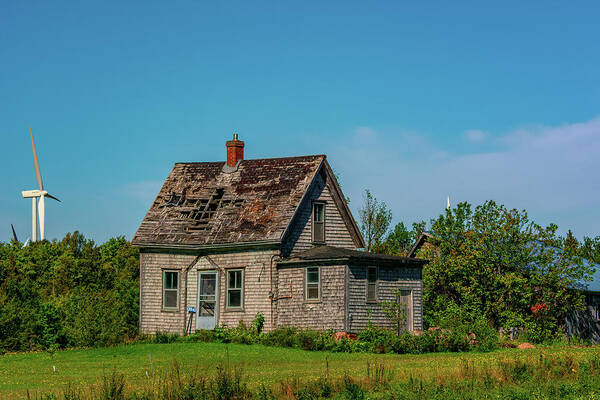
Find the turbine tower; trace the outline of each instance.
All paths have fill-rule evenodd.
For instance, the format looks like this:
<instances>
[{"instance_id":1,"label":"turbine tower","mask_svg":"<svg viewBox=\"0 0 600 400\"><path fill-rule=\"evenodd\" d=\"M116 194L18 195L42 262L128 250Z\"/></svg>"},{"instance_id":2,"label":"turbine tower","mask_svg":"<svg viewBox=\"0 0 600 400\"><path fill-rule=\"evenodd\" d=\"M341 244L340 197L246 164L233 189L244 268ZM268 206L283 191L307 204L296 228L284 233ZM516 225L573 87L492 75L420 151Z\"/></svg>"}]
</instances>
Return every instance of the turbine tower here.
<instances>
[{"instance_id":1,"label":"turbine tower","mask_svg":"<svg viewBox=\"0 0 600 400\"><path fill-rule=\"evenodd\" d=\"M38 206L39 208L39 222L40 240L44 240L45 218L45 196L60 202L59 199L49 194L44 188L40 169L35 148L31 127L30 128L30 132L33 156L34 166L36 178L39 188L39 190L32 190L22 191L22 196L25 198L32 198L32 237L31 241L33 242L37 241ZM39 199L39 205L38 202L38 197Z\"/></svg>"}]
</instances>

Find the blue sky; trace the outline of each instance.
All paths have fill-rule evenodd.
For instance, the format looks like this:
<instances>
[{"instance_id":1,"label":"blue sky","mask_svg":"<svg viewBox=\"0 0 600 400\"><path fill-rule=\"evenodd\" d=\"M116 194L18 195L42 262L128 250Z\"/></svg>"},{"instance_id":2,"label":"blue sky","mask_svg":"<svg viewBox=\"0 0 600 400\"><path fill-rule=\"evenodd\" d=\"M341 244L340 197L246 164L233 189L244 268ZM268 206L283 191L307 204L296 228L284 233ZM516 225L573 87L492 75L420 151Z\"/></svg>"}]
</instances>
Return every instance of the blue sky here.
<instances>
[{"instance_id":1,"label":"blue sky","mask_svg":"<svg viewBox=\"0 0 600 400\"><path fill-rule=\"evenodd\" d=\"M299 2L290 6L280 2L122 2L82 3L52 2L2 2L0 16L0 153L4 172L0 181L0 240L9 240L11 222L23 239L30 235L30 201L21 198L19 191L36 187L27 128L32 125L46 188L64 201L47 205L47 236L52 238L77 229L100 242L118 234L131 238L173 162L225 160L225 142L235 129L246 142L246 158L326 153L356 211L366 187L392 208L395 222L428 219L442 212L446 199L479 203L489 198L526 211L540 224L557 223L563 232L570 228L578 237L599 235L600 161L600 6L598 2L502 2L491 6L478 2Z\"/></svg>"}]
</instances>

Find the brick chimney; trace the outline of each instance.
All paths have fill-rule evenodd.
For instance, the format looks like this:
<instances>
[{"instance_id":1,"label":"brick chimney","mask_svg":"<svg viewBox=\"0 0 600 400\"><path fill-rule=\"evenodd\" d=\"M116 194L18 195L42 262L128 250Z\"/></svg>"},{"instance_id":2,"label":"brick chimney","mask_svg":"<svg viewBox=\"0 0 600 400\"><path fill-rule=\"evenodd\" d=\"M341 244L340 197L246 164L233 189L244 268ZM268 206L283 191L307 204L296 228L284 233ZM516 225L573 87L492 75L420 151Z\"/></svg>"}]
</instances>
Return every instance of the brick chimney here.
<instances>
[{"instance_id":1,"label":"brick chimney","mask_svg":"<svg viewBox=\"0 0 600 400\"><path fill-rule=\"evenodd\" d=\"M239 140L238 139L238 134L234 133L232 140L226 142L227 152L227 166L231 167L235 167L238 161L243 160L244 146L244 142Z\"/></svg>"}]
</instances>

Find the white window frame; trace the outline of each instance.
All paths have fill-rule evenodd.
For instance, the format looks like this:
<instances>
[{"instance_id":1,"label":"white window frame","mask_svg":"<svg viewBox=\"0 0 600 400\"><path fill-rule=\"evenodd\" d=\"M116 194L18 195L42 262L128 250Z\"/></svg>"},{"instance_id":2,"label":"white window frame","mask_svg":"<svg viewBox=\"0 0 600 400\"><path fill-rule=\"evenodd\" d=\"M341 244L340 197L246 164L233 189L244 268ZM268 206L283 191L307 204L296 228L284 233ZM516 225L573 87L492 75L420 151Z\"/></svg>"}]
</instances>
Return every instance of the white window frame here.
<instances>
[{"instance_id":1,"label":"white window frame","mask_svg":"<svg viewBox=\"0 0 600 400\"><path fill-rule=\"evenodd\" d=\"M320 301L321 299L321 274L320 272L321 268L317 266L318 267L306 267L305 270L305 301L316 302ZM309 284L314 286L314 282L309 283L308 280L308 275L309 269L316 269L318 275L316 285L317 283L317 290L318 296L315 298L309 298L308 296L308 292Z\"/></svg>"},{"instance_id":2,"label":"white window frame","mask_svg":"<svg viewBox=\"0 0 600 400\"><path fill-rule=\"evenodd\" d=\"M366 294L365 292L366 303L377 303L378 299L378 292L379 272L379 268L376 266L367 266L366 271ZM375 269L375 283L369 282L369 270L371 269ZM375 289L374 294L375 294L375 298L370 300L369 295L369 287L370 285L374 285Z\"/></svg>"},{"instance_id":3,"label":"white window frame","mask_svg":"<svg viewBox=\"0 0 600 400\"><path fill-rule=\"evenodd\" d=\"M178 270L167 269L163 269L162 278L162 310L173 311L179 310L180 296L179 298L180 280L180 274ZM167 273L175 273L177 278L177 289L166 288L166 277ZM177 304L175 307L167 306L166 303L166 291L175 291L176 293Z\"/></svg>"},{"instance_id":4,"label":"white window frame","mask_svg":"<svg viewBox=\"0 0 600 400\"><path fill-rule=\"evenodd\" d=\"M322 201L313 201L312 205L311 214L311 221L312 235L313 243L326 243L326 202ZM321 206L323 211L322 214L323 218L321 222L322 226L323 233L322 237L324 238L320 241L315 240L315 224L317 223L315 220L315 210L316 206Z\"/></svg>"},{"instance_id":5,"label":"white window frame","mask_svg":"<svg viewBox=\"0 0 600 400\"><path fill-rule=\"evenodd\" d=\"M236 268L234 269L228 269L226 275L226 309L235 310L239 310L243 309L244 303L244 268ZM229 294L231 290L240 290L240 306L231 306L229 302L230 302L230 298ZM241 272L240 280L241 280L239 289L238 287L231 288L230 283L229 274L235 272Z\"/></svg>"}]
</instances>

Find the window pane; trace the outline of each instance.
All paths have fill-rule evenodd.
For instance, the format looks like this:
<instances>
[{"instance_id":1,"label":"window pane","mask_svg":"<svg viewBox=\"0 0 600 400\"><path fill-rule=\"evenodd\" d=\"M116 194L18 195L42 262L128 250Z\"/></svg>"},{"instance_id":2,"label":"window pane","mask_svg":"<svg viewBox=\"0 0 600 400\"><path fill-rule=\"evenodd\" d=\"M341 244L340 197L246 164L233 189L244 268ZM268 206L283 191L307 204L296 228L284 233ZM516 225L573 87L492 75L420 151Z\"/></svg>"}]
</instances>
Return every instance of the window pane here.
<instances>
[{"instance_id":1,"label":"window pane","mask_svg":"<svg viewBox=\"0 0 600 400\"><path fill-rule=\"evenodd\" d=\"M372 283L369 283L367 286L367 300L370 301L376 301L376 284Z\"/></svg>"},{"instance_id":2,"label":"window pane","mask_svg":"<svg viewBox=\"0 0 600 400\"><path fill-rule=\"evenodd\" d=\"M167 289L177 289L178 287L178 272L170 271L166 271L164 277L164 288Z\"/></svg>"},{"instance_id":3,"label":"window pane","mask_svg":"<svg viewBox=\"0 0 600 400\"><path fill-rule=\"evenodd\" d=\"M228 282L229 280L228 287L230 288L241 289L242 287L242 271L238 270L236 271L229 271L228 274Z\"/></svg>"},{"instance_id":4,"label":"window pane","mask_svg":"<svg viewBox=\"0 0 600 400\"><path fill-rule=\"evenodd\" d=\"M176 308L178 307L177 300L177 290L165 290L164 293L164 307L172 308Z\"/></svg>"},{"instance_id":5,"label":"window pane","mask_svg":"<svg viewBox=\"0 0 600 400\"><path fill-rule=\"evenodd\" d=\"M228 271L228 287L230 288L234 288L235 286L235 275L233 271Z\"/></svg>"},{"instance_id":6,"label":"window pane","mask_svg":"<svg viewBox=\"0 0 600 400\"><path fill-rule=\"evenodd\" d=\"M374 267L369 267L368 270L368 282L376 282L377 278L377 269Z\"/></svg>"},{"instance_id":7,"label":"window pane","mask_svg":"<svg viewBox=\"0 0 600 400\"><path fill-rule=\"evenodd\" d=\"M317 268L308 268L307 271L307 283L318 283L319 281L319 269Z\"/></svg>"},{"instance_id":8,"label":"window pane","mask_svg":"<svg viewBox=\"0 0 600 400\"><path fill-rule=\"evenodd\" d=\"M216 278L215 275L201 275L200 290L201 295L215 295Z\"/></svg>"},{"instance_id":9,"label":"window pane","mask_svg":"<svg viewBox=\"0 0 600 400\"><path fill-rule=\"evenodd\" d=\"M199 314L201 316L210 317L214 316L215 302L211 301L208 302L206 301L200 303L200 307Z\"/></svg>"},{"instance_id":10,"label":"window pane","mask_svg":"<svg viewBox=\"0 0 600 400\"><path fill-rule=\"evenodd\" d=\"M241 307L241 290L240 290L234 289L236 290L229 290L228 293L228 306L231 307Z\"/></svg>"},{"instance_id":11,"label":"window pane","mask_svg":"<svg viewBox=\"0 0 600 400\"><path fill-rule=\"evenodd\" d=\"M320 222L315 222L313 226L314 237L314 241L317 242L323 242L324 240L324 223Z\"/></svg>"},{"instance_id":12,"label":"window pane","mask_svg":"<svg viewBox=\"0 0 600 400\"><path fill-rule=\"evenodd\" d=\"M313 284L309 284L307 288L307 299L318 299L319 297L319 292L318 285Z\"/></svg>"},{"instance_id":13,"label":"window pane","mask_svg":"<svg viewBox=\"0 0 600 400\"><path fill-rule=\"evenodd\" d=\"M317 222L323 222L324 220L324 206L325 205L316 203L315 205L314 203L314 221Z\"/></svg>"}]
</instances>

